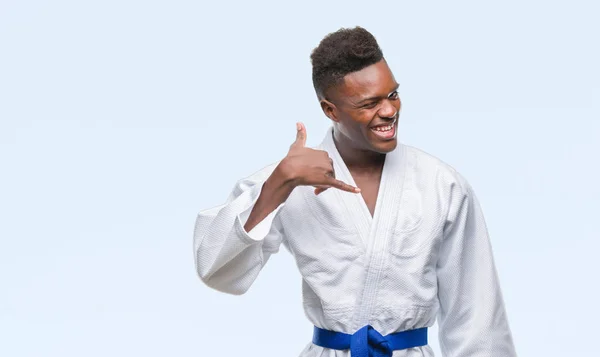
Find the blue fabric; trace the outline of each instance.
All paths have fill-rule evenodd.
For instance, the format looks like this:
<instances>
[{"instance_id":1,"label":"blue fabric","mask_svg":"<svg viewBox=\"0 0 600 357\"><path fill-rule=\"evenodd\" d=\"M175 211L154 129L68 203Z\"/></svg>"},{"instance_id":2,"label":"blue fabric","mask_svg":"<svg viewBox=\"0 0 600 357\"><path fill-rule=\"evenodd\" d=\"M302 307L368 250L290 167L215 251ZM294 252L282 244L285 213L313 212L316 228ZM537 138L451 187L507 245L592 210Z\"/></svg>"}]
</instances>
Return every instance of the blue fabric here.
<instances>
[{"instance_id":1,"label":"blue fabric","mask_svg":"<svg viewBox=\"0 0 600 357\"><path fill-rule=\"evenodd\" d=\"M313 343L321 347L338 350L343 350L350 349L352 357L392 357L393 350L398 350L427 345L427 327L417 329L398 332L383 336L371 326L367 325L357 331L353 334L349 334L331 331L319 328L315 326L313 337Z\"/></svg>"}]
</instances>

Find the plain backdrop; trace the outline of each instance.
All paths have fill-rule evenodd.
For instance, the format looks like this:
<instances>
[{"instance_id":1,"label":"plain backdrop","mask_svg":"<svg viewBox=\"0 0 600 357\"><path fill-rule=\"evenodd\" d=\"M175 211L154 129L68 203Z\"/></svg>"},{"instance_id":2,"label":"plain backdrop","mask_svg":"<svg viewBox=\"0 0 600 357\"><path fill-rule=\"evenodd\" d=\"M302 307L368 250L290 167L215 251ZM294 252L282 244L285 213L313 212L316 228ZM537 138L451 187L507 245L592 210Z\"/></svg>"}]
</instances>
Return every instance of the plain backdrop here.
<instances>
[{"instance_id":1,"label":"plain backdrop","mask_svg":"<svg viewBox=\"0 0 600 357\"><path fill-rule=\"evenodd\" d=\"M301 280L291 255L283 249L273 257L246 296L231 296L211 290L197 278L193 262L192 236L196 212L223 203L236 181L283 157L295 137L295 121L306 123L309 147L319 144L330 124L319 107L311 83L310 52L326 34L343 27L364 26L376 36L399 83L402 103L399 140L437 156L460 171L474 187L486 216L515 345L520 356L598 356L598 281L600 201L600 71L598 5L592 1L389 1L288 2L116 1L1 1L0 10L0 356L296 356L311 339L312 327L301 310ZM436 326L429 339L439 357Z\"/></svg>"}]
</instances>

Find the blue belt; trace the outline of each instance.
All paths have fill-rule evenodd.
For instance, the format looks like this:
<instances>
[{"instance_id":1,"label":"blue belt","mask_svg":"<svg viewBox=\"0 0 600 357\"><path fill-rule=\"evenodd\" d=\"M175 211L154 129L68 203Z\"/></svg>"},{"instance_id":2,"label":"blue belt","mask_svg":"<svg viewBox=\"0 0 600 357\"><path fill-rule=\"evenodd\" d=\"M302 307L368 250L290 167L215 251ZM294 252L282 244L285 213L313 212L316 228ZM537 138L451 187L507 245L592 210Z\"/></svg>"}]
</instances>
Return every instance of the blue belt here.
<instances>
[{"instance_id":1,"label":"blue belt","mask_svg":"<svg viewBox=\"0 0 600 357\"><path fill-rule=\"evenodd\" d=\"M343 350L350 349L352 357L391 357L394 350L398 350L427 345L427 327L416 329L403 331L383 336L371 326L367 325L352 334L341 333L322 329L315 326L313 337L313 344L326 348L338 350Z\"/></svg>"}]
</instances>

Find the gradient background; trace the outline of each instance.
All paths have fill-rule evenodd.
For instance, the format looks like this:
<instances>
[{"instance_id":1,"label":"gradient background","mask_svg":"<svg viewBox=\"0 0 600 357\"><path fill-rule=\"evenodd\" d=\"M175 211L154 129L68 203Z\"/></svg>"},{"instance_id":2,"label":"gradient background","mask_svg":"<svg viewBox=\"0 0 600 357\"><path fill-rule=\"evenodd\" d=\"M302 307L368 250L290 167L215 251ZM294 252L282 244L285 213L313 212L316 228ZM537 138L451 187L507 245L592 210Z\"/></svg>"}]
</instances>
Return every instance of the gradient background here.
<instances>
[{"instance_id":1,"label":"gradient background","mask_svg":"<svg viewBox=\"0 0 600 357\"><path fill-rule=\"evenodd\" d=\"M323 36L341 27L364 26L377 38L400 85L402 104L399 140L425 150L457 168L472 184L484 209L515 343L520 356L598 356L598 280L600 200L600 71L598 6L592 1L412 2L268 2L130 1L0 1L0 9L0 356L296 356L309 341L313 329L302 312L299 274L287 250L274 256L246 296L236 297L210 290L196 277L192 251L192 232L197 211L223 203L236 181L283 157L295 137L295 121L303 121L308 129L308 146L318 145L330 124L318 106L312 87L309 54ZM429 337L439 357L436 328Z\"/></svg>"}]
</instances>

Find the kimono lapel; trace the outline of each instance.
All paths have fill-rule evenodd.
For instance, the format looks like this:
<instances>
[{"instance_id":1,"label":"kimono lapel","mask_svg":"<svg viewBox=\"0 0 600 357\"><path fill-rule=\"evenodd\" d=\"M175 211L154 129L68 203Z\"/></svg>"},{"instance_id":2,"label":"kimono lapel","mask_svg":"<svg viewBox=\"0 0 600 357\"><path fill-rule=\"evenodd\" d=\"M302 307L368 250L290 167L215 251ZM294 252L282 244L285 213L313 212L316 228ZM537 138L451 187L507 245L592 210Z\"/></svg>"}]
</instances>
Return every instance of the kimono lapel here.
<instances>
[{"instance_id":1,"label":"kimono lapel","mask_svg":"<svg viewBox=\"0 0 600 357\"><path fill-rule=\"evenodd\" d=\"M356 231L362 243L363 249L367 246L372 219L370 212L361 195L336 189L335 195L346 211L346 215L350 217L355 226ZM336 178L351 185L357 186L351 174L340 155L335 145L333 138L333 127L327 131L327 134L321 145L324 150L327 151L333 162Z\"/></svg>"},{"instance_id":2,"label":"kimono lapel","mask_svg":"<svg viewBox=\"0 0 600 357\"><path fill-rule=\"evenodd\" d=\"M356 227L356 231L367 249L372 246L378 235L387 238L389 230L394 224L398 209L404 176L404 147L399 142L397 148L386 155L374 213L372 217L362 195L339 190L335 190L336 195L343 204ZM338 151L333 140L333 128L329 128L325 138L320 146L329 154L333 161L336 178L354 186L356 183Z\"/></svg>"},{"instance_id":3,"label":"kimono lapel","mask_svg":"<svg viewBox=\"0 0 600 357\"><path fill-rule=\"evenodd\" d=\"M365 265L366 270L363 293L355 311L354 322L354 328L359 328L369 323L370 318L376 296L377 283L383 267L386 246L395 225L400 204L405 172L405 147L402 143L398 142L396 149L386 155L374 213L372 217L364 200L360 194L351 193L335 189L336 194L354 223L358 234L366 250ZM328 152L333 161L337 178L352 185L357 186L351 174L340 155L333 140L333 128L329 128L321 147Z\"/></svg>"},{"instance_id":4,"label":"kimono lapel","mask_svg":"<svg viewBox=\"0 0 600 357\"><path fill-rule=\"evenodd\" d=\"M396 220L400 205L405 172L404 146L399 142L395 150L387 154L384 165L374 214L369 231L369 239L371 248L377 252L384 248L389 237L396 223Z\"/></svg>"},{"instance_id":5,"label":"kimono lapel","mask_svg":"<svg viewBox=\"0 0 600 357\"><path fill-rule=\"evenodd\" d=\"M369 232L369 243L366 254L365 271L362 298L358 301L353 320L353 327L357 329L371 323L371 318L375 305L381 272L385 269L384 264L386 257L386 248L395 226L400 205L405 173L405 146L398 141L396 149L386 155L374 216Z\"/></svg>"}]
</instances>

